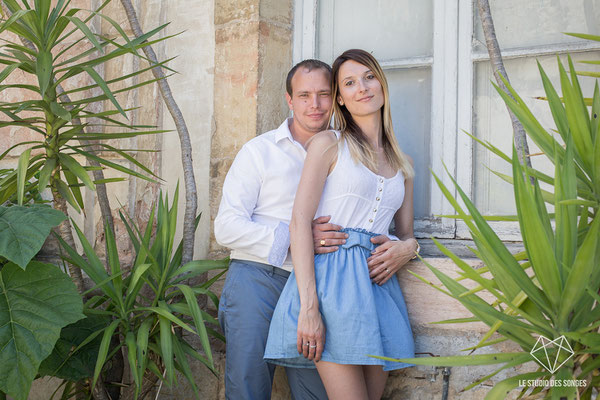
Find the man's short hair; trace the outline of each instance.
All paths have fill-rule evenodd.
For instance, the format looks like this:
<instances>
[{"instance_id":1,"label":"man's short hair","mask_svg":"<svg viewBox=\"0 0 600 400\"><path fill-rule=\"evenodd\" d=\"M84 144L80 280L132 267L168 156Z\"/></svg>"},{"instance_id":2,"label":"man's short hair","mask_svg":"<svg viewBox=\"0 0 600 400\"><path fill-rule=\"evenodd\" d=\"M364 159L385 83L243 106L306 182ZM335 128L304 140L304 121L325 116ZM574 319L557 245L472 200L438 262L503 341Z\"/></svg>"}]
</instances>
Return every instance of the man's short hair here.
<instances>
[{"instance_id":1,"label":"man's short hair","mask_svg":"<svg viewBox=\"0 0 600 400\"><path fill-rule=\"evenodd\" d=\"M326 71L327 75L331 78L332 71L331 66L326 63L319 60L313 59L306 59L296 64L289 72L286 79L286 91L291 97L293 92L292 87L292 79L296 72L300 68L305 68L310 72L315 69L322 69Z\"/></svg>"}]
</instances>

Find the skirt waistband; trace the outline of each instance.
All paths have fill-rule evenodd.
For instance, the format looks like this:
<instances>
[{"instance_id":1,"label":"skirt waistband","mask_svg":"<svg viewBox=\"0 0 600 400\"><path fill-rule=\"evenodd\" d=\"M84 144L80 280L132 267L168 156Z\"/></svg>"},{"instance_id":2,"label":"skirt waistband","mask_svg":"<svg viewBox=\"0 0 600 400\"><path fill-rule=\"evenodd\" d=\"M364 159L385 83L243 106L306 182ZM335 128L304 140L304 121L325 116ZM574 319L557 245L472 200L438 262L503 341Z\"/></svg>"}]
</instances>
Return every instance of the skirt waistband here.
<instances>
[{"instance_id":1,"label":"skirt waistband","mask_svg":"<svg viewBox=\"0 0 600 400\"><path fill-rule=\"evenodd\" d=\"M371 251L375 249L376 245L371 242L371 238L379 235L364 229L352 228L345 228L340 231L349 234L345 244L341 245L341 247L346 249L350 248L354 246L359 246Z\"/></svg>"}]
</instances>

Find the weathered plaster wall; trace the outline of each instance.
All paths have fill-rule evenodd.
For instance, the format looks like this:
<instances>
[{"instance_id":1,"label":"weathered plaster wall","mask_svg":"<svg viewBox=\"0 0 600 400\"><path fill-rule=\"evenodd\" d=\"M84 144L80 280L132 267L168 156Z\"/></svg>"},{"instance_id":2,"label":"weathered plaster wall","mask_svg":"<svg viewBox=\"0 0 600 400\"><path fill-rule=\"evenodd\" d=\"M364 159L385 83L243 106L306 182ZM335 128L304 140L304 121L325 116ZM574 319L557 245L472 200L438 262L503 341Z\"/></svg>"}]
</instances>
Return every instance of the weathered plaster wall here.
<instances>
[{"instance_id":1,"label":"weathered plaster wall","mask_svg":"<svg viewBox=\"0 0 600 400\"><path fill-rule=\"evenodd\" d=\"M214 111L215 129L212 142L210 166L210 197L211 221L214 220L221 196L223 180L236 154L244 143L259 134L277 127L288 113L284 95L285 91L285 76L291 66L292 58L292 2L288 0L215 0L215 98ZM211 235L210 256L218 257L228 253L217 244Z\"/></svg>"}]
</instances>

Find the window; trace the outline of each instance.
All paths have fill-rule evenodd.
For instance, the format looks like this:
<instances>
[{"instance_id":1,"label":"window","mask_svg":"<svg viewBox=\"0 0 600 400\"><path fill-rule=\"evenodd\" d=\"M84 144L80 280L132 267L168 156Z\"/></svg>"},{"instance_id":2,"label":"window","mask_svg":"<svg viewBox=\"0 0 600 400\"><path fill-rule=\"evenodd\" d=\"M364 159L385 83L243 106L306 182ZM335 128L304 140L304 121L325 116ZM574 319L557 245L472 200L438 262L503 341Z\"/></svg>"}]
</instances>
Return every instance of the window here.
<instances>
[{"instance_id":1,"label":"window","mask_svg":"<svg viewBox=\"0 0 600 400\"><path fill-rule=\"evenodd\" d=\"M493 143L510 154L512 131L506 108L490 83L493 78L475 4L470 0L380 0L376 2L364 0L295 0L294 62L309 58L318 58L331 63L337 55L349 48L362 48L372 52L384 68L390 88L394 128L400 145L415 161L415 231L418 237L467 238L468 233L463 224L450 219L439 219L435 215L454 214L454 210L444 198L431 176L430 167L450 189L453 185L444 170L444 164L480 209L486 214L515 214L511 186L490 173L486 167L511 174L508 165L472 143L471 139L460 131L464 130ZM554 54L571 52L575 60L597 59L600 46L559 33L567 31L600 34L600 6L588 0L558 0L550 3L546 0L492 0L491 5L498 39L502 47L505 64L512 83L523 96L531 99L530 104L548 127L552 127L552 119L546 105L532 97L543 95L536 62L537 57L553 80L558 76ZM513 223L496 223L503 239L518 239L518 227ZM539 157L533 161L535 167L546 168ZM530 143L532 153L539 151Z\"/></svg>"}]
</instances>

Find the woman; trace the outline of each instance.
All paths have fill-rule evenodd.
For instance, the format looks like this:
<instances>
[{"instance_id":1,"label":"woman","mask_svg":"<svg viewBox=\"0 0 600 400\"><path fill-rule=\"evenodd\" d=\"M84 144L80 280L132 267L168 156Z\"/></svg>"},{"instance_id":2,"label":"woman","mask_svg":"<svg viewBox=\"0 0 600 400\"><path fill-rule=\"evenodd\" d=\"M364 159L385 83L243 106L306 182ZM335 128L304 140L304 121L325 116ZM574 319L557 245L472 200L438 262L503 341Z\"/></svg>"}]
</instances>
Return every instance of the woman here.
<instances>
[{"instance_id":1,"label":"woman","mask_svg":"<svg viewBox=\"0 0 600 400\"><path fill-rule=\"evenodd\" d=\"M392 126L387 82L380 66L370 53L355 49L346 51L336 59L332 67L332 83L334 98L334 124L337 131L324 131L314 136L307 144L307 155L295 200L290 228L294 270L282 293L272 319L264 358L280 365L317 368L330 399L379 399L382 395L389 370L402 368L410 365L368 357L374 355L402 358L414 356L414 345L405 305L395 273L397 269L378 267L369 272L367 259L375 248L370 239L378 234L385 234L393 217L398 236L418 249L418 245L413 236L413 170L410 159L403 154L396 142ZM314 256L311 222L315 215L331 215L331 222L345 227L349 236L338 251Z\"/></svg>"}]
</instances>

